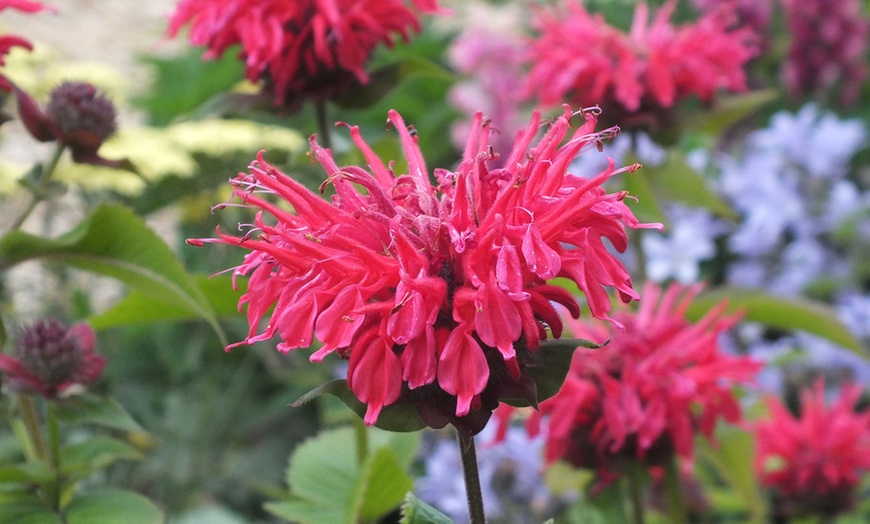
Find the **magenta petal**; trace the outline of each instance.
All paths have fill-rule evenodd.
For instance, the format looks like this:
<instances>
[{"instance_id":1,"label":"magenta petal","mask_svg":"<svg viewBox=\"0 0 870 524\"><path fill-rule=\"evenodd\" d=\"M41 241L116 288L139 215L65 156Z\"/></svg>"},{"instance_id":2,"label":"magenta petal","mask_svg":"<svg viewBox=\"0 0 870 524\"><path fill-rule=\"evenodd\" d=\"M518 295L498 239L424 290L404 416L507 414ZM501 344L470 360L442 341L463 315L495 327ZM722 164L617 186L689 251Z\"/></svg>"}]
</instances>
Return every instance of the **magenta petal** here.
<instances>
[{"instance_id":1,"label":"magenta petal","mask_svg":"<svg viewBox=\"0 0 870 524\"><path fill-rule=\"evenodd\" d=\"M364 420L367 425L374 425L383 407L396 401L401 393L402 381L402 367L398 356L392 351L390 342L376 335L368 344L357 346L351 354L350 365L348 371L348 385L359 400L367 404L367 409Z\"/></svg>"},{"instance_id":2,"label":"magenta petal","mask_svg":"<svg viewBox=\"0 0 870 524\"><path fill-rule=\"evenodd\" d=\"M464 416L469 413L471 403L474 397L483 391L489 378L489 368L482 350L475 340L469 327L465 325L460 325L453 330L447 340L439 360L438 373L438 383L447 392L457 397L456 416Z\"/></svg>"}]
</instances>

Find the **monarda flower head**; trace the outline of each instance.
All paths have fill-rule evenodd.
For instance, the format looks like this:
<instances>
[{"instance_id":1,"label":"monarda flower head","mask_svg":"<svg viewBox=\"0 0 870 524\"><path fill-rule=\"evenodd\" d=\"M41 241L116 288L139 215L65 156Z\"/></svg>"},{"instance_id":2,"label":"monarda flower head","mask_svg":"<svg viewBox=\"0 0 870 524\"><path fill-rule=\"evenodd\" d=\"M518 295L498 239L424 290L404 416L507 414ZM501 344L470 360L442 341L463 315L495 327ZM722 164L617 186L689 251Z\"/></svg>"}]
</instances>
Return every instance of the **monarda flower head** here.
<instances>
[{"instance_id":1,"label":"monarda flower head","mask_svg":"<svg viewBox=\"0 0 870 524\"><path fill-rule=\"evenodd\" d=\"M858 0L840 0L833 2L822 0L783 0L782 2L791 36L791 41L783 72L784 81L792 97L797 98L809 95L828 100L832 92L839 95L836 102L846 105L857 102L869 72L867 52L870 39L870 19L867 15L865 4Z\"/></svg>"},{"instance_id":2,"label":"monarda flower head","mask_svg":"<svg viewBox=\"0 0 870 524\"><path fill-rule=\"evenodd\" d=\"M76 385L86 385L94 382L100 377L106 361L94 352L95 339L93 330L85 324L77 324L69 327L55 319L38 321L22 329L16 345L17 358L9 355L0 354L0 372L3 372L8 383L14 391L25 393L36 393L48 398L54 398Z\"/></svg>"},{"instance_id":3,"label":"monarda flower head","mask_svg":"<svg viewBox=\"0 0 870 524\"><path fill-rule=\"evenodd\" d=\"M829 408L825 404L825 388L822 380L801 392L801 412L799 416L792 414L778 399L771 397L766 400L771 417L755 424L756 444L755 469L763 485L773 488L778 494L781 512L791 516L804 514L832 516L850 510L856 502L856 490L866 472L870 470L870 411L856 412L855 405L862 393L857 385L846 385Z\"/></svg>"},{"instance_id":4,"label":"monarda flower head","mask_svg":"<svg viewBox=\"0 0 870 524\"><path fill-rule=\"evenodd\" d=\"M586 322L572 322L573 335L600 343L613 338L601 349L578 348L563 387L556 395L541 404L541 416L549 418L546 452L547 461L565 460L577 467L597 469L607 477L619 471L620 462L625 459L639 460L649 466L662 466L676 454L687 459L692 458L694 436L698 432L710 437L719 418L735 423L741 419L741 409L732 391L734 385L751 381L760 370L761 364L746 357L728 356L719 349L717 338L737 321L737 317L724 315L725 304L720 304L695 324L685 318L687 307L701 288L673 285L663 292L656 284L645 285L637 312L622 311L613 316L626 327L611 334L603 326Z\"/></svg>"},{"instance_id":5,"label":"monarda flower head","mask_svg":"<svg viewBox=\"0 0 870 524\"><path fill-rule=\"evenodd\" d=\"M239 56L245 63L246 78L252 82L265 81L264 89L271 94L276 105L293 105L306 98L328 99L355 81L364 84L369 80L364 66L378 44L393 46L395 34L407 41L412 31L419 31L420 25L417 12L409 7L404 0L180 0L169 22L169 34L174 38L185 25L190 25L189 39L193 45L207 46L206 58L221 56L227 48L240 44ZM431 13L438 9L437 0L412 0L417 11Z\"/></svg>"},{"instance_id":6,"label":"monarda flower head","mask_svg":"<svg viewBox=\"0 0 870 524\"><path fill-rule=\"evenodd\" d=\"M592 15L576 0L567 0L564 7L553 10L540 10L535 23L541 35L530 43L528 57L531 69L526 86L527 95L538 97L543 104L569 103L584 106L598 104L623 127L647 126L667 122L668 110L678 101L694 95L704 102L711 102L719 89L738 91L745 90L746 82L743 66L756 52L753 43L753 33L747 29L731 30L732 13L724 8L703 16L696 24L675 27L668 22L677 2L668 0L648 24L649 11L645 2L638 2L629 34L607 24L601 15Z\"/></svg>"},{"instance_id":7,"label":"monarda flower head","mask_svg":"<svg viewBox=\"0 0 870 524\"><path fill-rule=\"evenodd\" d=\"M263 154L232 182L239 200L258 211L254 225L241 238L218 232L218 239L189 239L194 246L213 241L251 250L233 276L249 275L247 290L239 302L246 305L250 332L244 343L250 344L279 335L281 351L310 346L317 337L323 344L310 358L317 363L333 351L349 361L347 385L366 406L365 423L374 424L383 408L404 400L414 404L425 423L436 427L473 414L475 433L481 429L501 397L510 394L536 403L534 384L523 374L543 339L561 336L562 322L551 302L561 303L576 317L581 311L575 298L563 288L546 282L557 277L569 278L585 293L591 314L607 319L611 301L604 287L613 287L625 301L638 297L624 267L608 250L605 238L620 252L627 247L626 227L641 227L625 203L626 192L607 193L601 185L613 175L636 168L608 169L589 178L567 173L569 164L584 148L596 146L616 129L595 133L596 111L584 111L584 123L572 131L572 112L567 106L536 145L531 145L542 123L537 111L500 168L491 169L490 128L478 112L461 162L455 170L434 169L434 184L414 136L397 112L389 111L388 122L398 130L407 160L407 173L397 174L371 150L356 127L350 127L350 136L365 158L369 168L336 165L331 152L311 138L312 156L324 169L335 194L329 203L264 161ZM274 307L264 332L257 333L260 320ZM269 195L284 202L270 202Z\"/></svg>"}]
</instances>

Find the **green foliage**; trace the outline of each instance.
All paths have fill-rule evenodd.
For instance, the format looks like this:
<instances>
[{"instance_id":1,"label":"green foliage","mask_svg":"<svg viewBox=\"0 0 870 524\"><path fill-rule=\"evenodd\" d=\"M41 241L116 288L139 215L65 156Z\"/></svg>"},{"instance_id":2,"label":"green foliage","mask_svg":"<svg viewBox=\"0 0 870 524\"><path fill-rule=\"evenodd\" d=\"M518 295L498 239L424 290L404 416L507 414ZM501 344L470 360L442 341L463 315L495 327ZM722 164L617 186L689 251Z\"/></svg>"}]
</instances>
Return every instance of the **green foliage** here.
<instances>
[{"instance_id":1,"label":"green foliage","mask_svg":"<svg viewBox=\"0 0 870 524\"><path fill-rule=\"evenodd\" d=\"M110 308L89 318L88 323L97 330L136 324L152 324L160 322L171 322L195 320L200 318L196 312L180 304L164 302L144 292L134 289ZM232 288L231 277L227 275L211 277L196 275L193 279L211 306L217 317L237 317L239 313L237 304L241 293Z\"/></svg>"},{"instance_id":2,"label":"green foliage","mask_svg":"<svg viewBox=\"0 0 870 524\"><path fill-rule=\"evenodd\" d=\"M778 297L759 290L753 289L724 287L710 290L702 294L694 300L687 312L687 316L692 320L698 320L708 311L724 300L729 304L727 310L731 312L742 311L744 320L758 322L771 327L791 330L802 330L827 339L848 349L863 357L869 357L862 345L839 320L835 311L831 308L821 303L804 299Z\"/></svg>"},{"instance_id":3,"label":"green foliage","mask_svg":"<svg viewBox=\"0 0 870 524\"><path fill-rule=\"evenodd\" d=\"M701 458L713 465L734 493L738 494L742 502L743 507L747 509L753 523L763 523L767 510L765 499L757 479L754 474L751 457L753 457L755 448L754 437L750 432L734 427L720 427L717 432L717 440L715 445L711 445L706 439L698 439L697 449Z\"/></svg>"},{"instance_id":4,"label":"green foliage","mask_svg":"<svg viewBox=\"0 0 870 524\"><path fill-rule=\"evenodd\" d=\"M435 508L416 497L413 493L409 492L405 498L404 502L401 508L401 519L400 524L453 524L453 520Z\"/></svg>"},{"instance_id":5,"label":"green foliage","mask_svg":"<svg viewBox=\"0 0 870 524\"><path fill-rule=\"evenodd\" d=\"M70 425L90 424L132 432L141 432L142 428L117 401L111 398L103 398L92 395L87 394L71 397L56 404L56 416L60 422Z\"/></svg>"},{"instance_id":6,"label":"green foliage","mask_svg":"<svg viewBox=\"0 0 870 524\"><path fill-rule=\"evenodd\" d=\"M124 207L110 204L99 205L78 227L56 239L47 239L21 232L13 232L0 239L0 269L6 269L23 261L37 258L57 262L115 278L165 303L179 305L206 319L223 341L225 337L208 300L164 242L140 218Z\"/></svg>"},{"instance_id":7,"label":"green foliage","mask_svg":"<svg viewBox=\"0 0 870 524\"><path fill-rule=\"evenodd\" d=\"M164 522L163 516L159 509L145 497L133 492L115 489L106 489L83 494L73 499L63 511L65 524L160 524Z\"/></svg>"},{"instance_id":8,"label":"green foliage","mask_svg":"<svg viewBox=\"0 0 870 524\"><path fill-rule=\"evenodd\" d=\"M398 507L414 483L407 471L416 449L417 437L413 434L385 434L373 430L359 429L371 433L361 442L358 433L349 427L324 432L300 445L291 457L286 477L291 489L289 500L267 503L265 508L275 515L285 519L303 524L312 524L373 522Z\"/></svg>"},{"instance_id":9,"label":"green foliage","mask_svg":"<svg viewBox=\"0 0 870 524\"><path fill-rule=\"evenodd\" d=\"M210 99L227 90L243 78L243 64L230 52L220 58L206 61L202 59L202 50L192 48L179 56L161 57L152 55L141 57L142 61L154 68L155 80L150 92L136 101L137 105L149 113L153 125L167 125L177 118L193 111Z\"/></svg>"}]
</instances>

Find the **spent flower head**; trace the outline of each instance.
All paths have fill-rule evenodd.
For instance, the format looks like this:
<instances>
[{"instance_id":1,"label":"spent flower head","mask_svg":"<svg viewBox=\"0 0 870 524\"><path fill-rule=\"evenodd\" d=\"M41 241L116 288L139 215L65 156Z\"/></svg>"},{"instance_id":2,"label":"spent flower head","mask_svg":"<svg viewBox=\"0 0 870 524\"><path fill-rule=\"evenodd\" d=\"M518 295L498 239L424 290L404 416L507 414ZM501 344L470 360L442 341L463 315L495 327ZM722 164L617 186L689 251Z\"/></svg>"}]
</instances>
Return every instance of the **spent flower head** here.
<instances>
[{"instance_id":1,"label":"spent flower head","mask_svg":"<svg viewBox=\"0 0 870 524\"><path fill-rule=\"evenodd\" d=\"M169 22L169 35L175 37L185 25L190 27L189 38L193 45L207 46L206 59L221 56L228 48L240 45L239 58L245 62L245 77L252 82L264 81L264 90L271 95L276 105L294 105L306 98L328 99L355 82L366 84L369 78L365 66L374 49L380 44L392 46L396 35L407 41L412 31L421 30L417 12L430 13L438 10L437 0L413 0L414 10L403 0L180 0Z\"/></svg>"},{"instance_id":2,"label":"spent flower head","mask_svg":"<svg viewBox=\"0 0 870 524\"><path fill-rule=\"evenodd\" d=\"M48 398L55 398L77 384L86 385L95 382L101 374L106 361L94 352L95 339L93 330L85 324L77 324L69 327L56 319L37 321L23 328L17 340L16 348L17 358L10 355L0 354L0 372L4 373L9 386L15 391L26 393L36 393Z\"/></svg>"},{"instance_id":3,"label":"spent flower head","mask_svg":"<svg viewBox=\"0 0 870 524\"><path fill-rule=\"evenodd\" d=\"M826 407L824 382L818 379L814 385L801 392L801 414L795 417L775 396L766 399L771 418L755 423L757 447L754 465L762 483L774 489L780 498L782 511L790 515L800 514L835 515L851 509L856 501L856 490L863 476L870 468L870 412L856 412L855 405L862 393L858 386L846 385L832 404Z\"/></svg>"},{"instance_id":4,"label":"spent flower head","mask_svg":"<svg viewBox=\"0 0 870 524\"><path fill-rule=\"evenodd\" d=\"M123 162L105 159L97 153L104 141L114 133L117 127L115 106L107 96L92 84L85 82L64 81L50 92L48 105L44 109L28 94L16 86L14 88L18 102L19 113L26 128L35 139L45 142L57 141L70 149L74 162L115 167L120 167Z\"/></svg>"},{"instance_id":5,"label":"spent flower head","mask_svg":"<svg viewBox=\"0 0 870 524\"><path fill-rule=\"evenodd\" d=\"M311 139L312 157L324 168L327 178L321 188L334 187L332 202L327 202L265 161L263 154L232 182L241 203L258 211L254 222L241 237L218 232L218 239L189 239L194 246L213 241L250 250L233 276L249 275L247 290L239 302L246 305L250 331L244 345L280 336L279 351L311 346L316 336L323 344L310 358L315 362L334 352L349 360L348 386L367 407L365 422L374 425L383 407L411 401L425 423L438 428L463 417L477 433L503 396L522 397L536 404L534 383L524 374L542 340L562 335L562 322L552 303L561 303L576 317L581 312L576 297L547 281L564 276L584 292L592 316L607 319L611 304L605 287L613 287L624 301L637 298L627 271L609 250L606 240L619 251L627 247L626 227L661 227L640 225L625 203L627 192L607 193L601 185L615 174L634 170L637 166L615 169L614 164L588 178L567 172L571 159L616 130L594 133L597 110L576 115L567 107L535 145L531 145L542 124L537 111L500 168L491 169L490 127L477 112L463 158L455 170L435 169L433 182L414 135L396 111L389 111L389 122L399 133L407 161L407 173L394 173L395 163L384 163L362 138L358 127L350 127L350 136L365 158L369 168L337 165L330 151ZM268 325L259 333L260 319L269 315ZM571 122L579 116L584 121L575 129Z\"/></svg>"},{"instance_id":6,"label":"spent flower head","mask_svg":"<svg viewBox=\"0 0 870 524\"><path fill-rule=\"evenodd\" d=\"M710 437L720 417L732 423L741 420L741 410L732 390L733 386L751 381L761 368L760 363L749 358L726 355L719 347L718 337L737 321L737 317L724 315L725 303L720 304L695 323L686 320L686 311L701 286L687 287L673 284L663 292L655 283L644 285L639 308L633 313L624 311L614 315L626 328L611 334L601 326L585 322L572 322L574 335L601 343L611 340L601 349L577 348L566 382L558 394L541 404L541 415L550 419L546 455L548 461L564 460L578 467L598 469L605 474L616 473L623 459L638 459L651 466L663 465L676 454L687 459L692 458L694 437L697 432Z\"/></svg>"}]
</instances>

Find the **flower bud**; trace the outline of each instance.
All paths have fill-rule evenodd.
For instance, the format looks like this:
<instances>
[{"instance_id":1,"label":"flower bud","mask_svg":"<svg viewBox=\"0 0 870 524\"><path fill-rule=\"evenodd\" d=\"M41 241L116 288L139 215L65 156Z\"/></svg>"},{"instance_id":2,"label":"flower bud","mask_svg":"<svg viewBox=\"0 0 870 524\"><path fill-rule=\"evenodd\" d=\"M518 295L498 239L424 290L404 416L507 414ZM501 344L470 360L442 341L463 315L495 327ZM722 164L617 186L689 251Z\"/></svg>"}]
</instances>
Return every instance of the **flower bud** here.
<instances>
[{"instance_id":1,"label":"flower bud","mask_svg":"<svg viewBox=\"0 0 870 524\"><path fill-rule=\"evenodd\" d=\"M117 130L115 107L109 98L90 83L66 81L55 88L50 94L46 111L57 127L60 140L74 148L95 150Z\"/></svg>"},{"instance_id":2,"label":"flower bud","mask_svg":"<svg viewBox=\"0 0 870 524\"><path fill-rule=\"evenodd\" d=\"M22 365L45 385L52 388L74 379L83 363L83 350L78 338L70 333L70 329L58 321L53 320L41 320L23 329L17 345L18 355Z\"/></svg>"}]
</instances>

